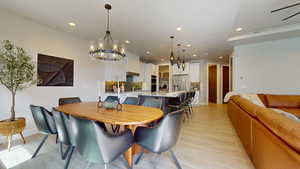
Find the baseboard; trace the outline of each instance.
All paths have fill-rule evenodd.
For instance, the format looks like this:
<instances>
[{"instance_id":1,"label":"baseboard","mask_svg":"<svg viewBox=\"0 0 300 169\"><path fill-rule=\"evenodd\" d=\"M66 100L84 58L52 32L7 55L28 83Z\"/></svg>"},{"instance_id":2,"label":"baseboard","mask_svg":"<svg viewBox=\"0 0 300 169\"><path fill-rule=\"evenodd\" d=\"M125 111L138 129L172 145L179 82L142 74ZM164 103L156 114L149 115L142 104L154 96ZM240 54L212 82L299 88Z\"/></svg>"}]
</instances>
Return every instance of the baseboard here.
<instances>
[{"instance_id":1,"label":"baseboard","mask_svg":"<svg viewBox=\"0 0 300 169\"><path fill-rule=\"evenodd\" d=\"M205 106L209 104L206 102L200 102L200 105Z\"/></svg>"},{"instance_id":2,"label":"baseboard","mask_svg":"<svg viewBox=\"0 0 300 169\"><path fill-rule=\"evenodd\" d=\"M35 128L31 129L28 129L24 130L23 135L25 138L26 140L26 137L33 135L38 133L38 130ZM2 143L6 143L7 142L7 138L4 136L2 137L0 137L0 141L1 145ZM12 138L13 140L17 140L21 139L21 136L18 134L14 135Z\"/></svg>"}]
</instances>

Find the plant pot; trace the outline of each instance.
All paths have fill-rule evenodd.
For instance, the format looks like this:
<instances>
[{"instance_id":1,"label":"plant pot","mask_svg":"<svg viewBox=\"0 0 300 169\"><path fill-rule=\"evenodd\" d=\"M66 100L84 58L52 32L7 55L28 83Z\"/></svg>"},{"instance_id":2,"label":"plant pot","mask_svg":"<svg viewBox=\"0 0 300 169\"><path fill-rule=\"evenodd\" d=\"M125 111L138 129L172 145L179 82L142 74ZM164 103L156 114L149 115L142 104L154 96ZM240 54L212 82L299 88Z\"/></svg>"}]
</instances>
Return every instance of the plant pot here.
<instances>
[{"instance_id":1,"label":"plant pot","mask_svg":"<svg viewBox=\"0 0 300 169\"><path fill-rule=\"evenodd\" d=\"M21 137L25 145L25 140L22 133L25 127L25 118L20 117L22 118L17 118L13 121L9 120L6 120L0 121L0 135L7 136L8 142L8 151L10 151L11 144L12 138L12 136L16 134L20 134Z\"/></svg>"}]
</instances>

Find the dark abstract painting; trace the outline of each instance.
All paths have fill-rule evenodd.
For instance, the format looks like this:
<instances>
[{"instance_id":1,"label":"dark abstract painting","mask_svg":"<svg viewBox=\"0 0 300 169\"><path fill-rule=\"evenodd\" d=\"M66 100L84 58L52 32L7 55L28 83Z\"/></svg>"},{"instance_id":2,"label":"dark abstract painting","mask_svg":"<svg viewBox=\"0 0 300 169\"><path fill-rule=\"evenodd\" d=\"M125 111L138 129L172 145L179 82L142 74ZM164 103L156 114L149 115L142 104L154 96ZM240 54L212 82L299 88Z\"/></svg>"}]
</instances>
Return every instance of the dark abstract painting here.
<instances>
[{"instance_id":1,"label":"dark abstract painting","mask_svg":"<svg viewBox=\"0 0 300 169\"><path fill-rule=\"evenodd\" d=\"M40 54L38 54L38 80L39 78L38 86L73 86L74 76L74 61L69 59L62 58L51 56Z\"/></svg>"}]
</instances>

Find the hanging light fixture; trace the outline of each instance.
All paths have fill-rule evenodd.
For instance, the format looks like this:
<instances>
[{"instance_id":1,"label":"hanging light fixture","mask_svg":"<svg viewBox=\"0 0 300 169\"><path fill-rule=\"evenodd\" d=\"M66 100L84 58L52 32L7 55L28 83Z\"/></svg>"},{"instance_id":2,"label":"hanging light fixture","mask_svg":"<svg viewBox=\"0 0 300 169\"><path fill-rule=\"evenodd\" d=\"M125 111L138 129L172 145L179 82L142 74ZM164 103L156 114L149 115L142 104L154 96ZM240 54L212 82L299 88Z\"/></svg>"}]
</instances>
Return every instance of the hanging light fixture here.
<instances>
[{"instance_id":1,"label":"hanging light fixture","mask_svg":"<svg viewBox=\"0 0 300 169\"><path fill-rule=\"evenodd\" d=\"M170 36L171 40L171 48L170 61L171 65L173 66L175 62L175 58L173 48L173 44L174 36Z\"/></svg>"},{"instance_id":2,"label":"hanging light fixture","mask_svg":"<svg viewBox=\"0 0 300 169\"><path fill-rule=\"evenodd\" d=\"M183 72L185 69L185 65L186 67L185 62L185 51L187 50L183 49L182 52L182 60L181 64Z\"/></svg>"},{"instance_id":3,"label":"hanging light fixture","mask_svg":"<svg viewBox=\"0 0 300 169\"><path fill-rule=\"evenodd\" d=\"M110 27L110 11L112 8L113 7L109 4L105 4L105 6L104 6L107 11L107 29L105 35L103 39L99 40L98 44L95 47L95 44L93 42L90 46L89 52L90 56L100 60L107 60L116 61L120 60L126 56L125 54L125 50L124 46L120 47L119 45L118 47L118 42L113 40L111 34Z\"/></svg>"},{"instance_id":4,"label":"hanging light fixture","mask_svg":"<svg viewBox=\"0 0 300 169\"><path fill-rule=\"evenodd\" d=\"M176 61L178 69L180 69L181 63L180 54L180 50L181 44L177 44L178 50L178 55Z\"/></svg>"}]
</instances>

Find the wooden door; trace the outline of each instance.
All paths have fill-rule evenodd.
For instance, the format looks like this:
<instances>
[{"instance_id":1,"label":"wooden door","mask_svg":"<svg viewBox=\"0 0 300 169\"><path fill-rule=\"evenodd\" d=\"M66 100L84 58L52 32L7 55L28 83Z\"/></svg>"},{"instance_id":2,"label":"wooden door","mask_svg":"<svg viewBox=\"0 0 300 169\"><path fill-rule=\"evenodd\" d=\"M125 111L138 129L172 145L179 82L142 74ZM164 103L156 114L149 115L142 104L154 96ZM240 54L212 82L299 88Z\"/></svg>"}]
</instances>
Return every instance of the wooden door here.
<instances>
[{"instance_id":1,"label":"wooden door","mask_svg":"<svg viewBox=\"0 0 300 169\"><path fill-rule=\"evenodd\" d=\"M230 81L229 76L229 72L230 74L229 70L229 66L223 66L222 70L223 69L222 73L223 71L223 83L222 81L223 85L223 94L222 92L223 96L223 100L225 96L230 90L229 79Z\"/></svg>"},{"instance_id":2,"label":"wooden door","mask_svg":"<svg viewBox=\"0 0 300 169\"><path fill-rule=\"evenodd\" d=\"M209 102L213 103L217 103L217 65L213 65L209 66Z\"/></svg>"}]
</instances>

